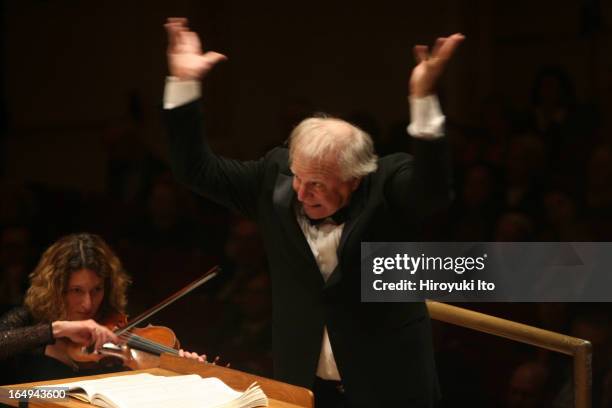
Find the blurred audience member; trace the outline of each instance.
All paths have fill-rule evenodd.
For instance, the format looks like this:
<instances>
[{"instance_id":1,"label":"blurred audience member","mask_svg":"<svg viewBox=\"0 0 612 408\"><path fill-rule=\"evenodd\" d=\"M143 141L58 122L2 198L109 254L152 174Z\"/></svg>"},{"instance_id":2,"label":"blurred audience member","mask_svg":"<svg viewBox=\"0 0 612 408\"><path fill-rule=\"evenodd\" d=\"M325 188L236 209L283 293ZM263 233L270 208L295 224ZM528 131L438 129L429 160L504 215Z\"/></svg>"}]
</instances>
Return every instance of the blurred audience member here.
<instances>
[{"instance_id":1,"label":"blurred audience member","mask_svg":"<svg viewBox=\"0 0 612 408\"><path fill-rule=\"evenodd\" d=\"M539 362L532 361L520 364L514 371L511 376L506 393L506 398L504 406L508 408L545 408L550 407L550 398L552 394L550 377L551 378L550 372L547 366Z\"/></svg>"},{"instance_id":2,"label":"blurred audience member","mask_svg":"<svg viewBox=\"0 0 612 408\"><path fill-rule=\"evenodd\" d=\"M519 242L532 241L534 237L534 226L531 220L526 215L516 212L510 212L502 215L498 220L495 233L495 241L500 242Z\"/></svg>"},{"instance_id":3,"label":"blurred audience member","mask_svg":"<svg viewBox=\"0 0 612 408\"><path fill-rule=\"evenodd\" d=\"M5 311L14 306L22 303L28 284L28 275L35 263L31 232L29 228L24 225L15 224L5 226L0 229L0 314Z\"/></svg>"}]
</instances>

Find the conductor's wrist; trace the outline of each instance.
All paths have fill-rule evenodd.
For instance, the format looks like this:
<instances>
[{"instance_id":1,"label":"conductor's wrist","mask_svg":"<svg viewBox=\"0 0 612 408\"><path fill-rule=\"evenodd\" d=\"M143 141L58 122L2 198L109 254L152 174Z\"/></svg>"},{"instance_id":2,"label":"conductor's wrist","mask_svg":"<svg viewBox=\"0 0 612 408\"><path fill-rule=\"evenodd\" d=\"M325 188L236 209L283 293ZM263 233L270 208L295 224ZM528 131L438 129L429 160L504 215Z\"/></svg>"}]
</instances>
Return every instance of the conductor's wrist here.
<instances>
[{"instance_id":1,"label":"conductor's wrist","mask_svg":"<svg viewBox=\"0 0 612 408\"><path fill-rule=\"evenodd\" d=\"M412 85L410 88L410 97L415 98L424 98L435 94L435 92L433 88L424 86Z\"/></svg>"}]
</instances>

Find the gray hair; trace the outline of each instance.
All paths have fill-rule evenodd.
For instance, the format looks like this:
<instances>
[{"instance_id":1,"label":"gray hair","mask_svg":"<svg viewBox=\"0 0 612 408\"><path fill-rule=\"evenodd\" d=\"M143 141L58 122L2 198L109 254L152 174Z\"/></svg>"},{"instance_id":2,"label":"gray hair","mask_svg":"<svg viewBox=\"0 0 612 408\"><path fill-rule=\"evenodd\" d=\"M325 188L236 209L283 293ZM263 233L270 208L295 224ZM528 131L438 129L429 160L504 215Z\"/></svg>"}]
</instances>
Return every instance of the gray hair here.
<instances>
[{"instance_id":1,"label":"gray hair","mask_svg":"<svg viewBox=\"0 0 612 408\"><path fill-rule=\"evenodd\" d=\"M300 122L293 130L289 138L289 160L291 165L297 152L302 159L309 161L323 161L332 160L338 162L341 173L340 177L344 180L359 178L377 170L377 156L374 151L372 138L363 130L341 119L325 117L311 117Z\"/></svg>"}]
</instances>

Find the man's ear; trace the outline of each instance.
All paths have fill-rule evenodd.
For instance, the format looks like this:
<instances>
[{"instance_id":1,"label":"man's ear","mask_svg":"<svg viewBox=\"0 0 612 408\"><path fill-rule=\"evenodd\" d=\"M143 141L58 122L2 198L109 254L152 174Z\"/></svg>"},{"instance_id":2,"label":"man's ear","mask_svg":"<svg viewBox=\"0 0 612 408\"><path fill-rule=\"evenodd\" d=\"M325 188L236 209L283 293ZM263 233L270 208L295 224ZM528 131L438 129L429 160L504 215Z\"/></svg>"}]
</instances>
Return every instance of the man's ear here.
<instances>
[{"instance_id":1,"label":"man's ear","mask_svg":"<svg viewBox=\"0 0 612 408\"><path fill-rule=\"evenodd\" d=\"M354 178L351 182L351 192L354 192L359 186L362 180L362 177L357 177L359 178Z\"/></svg>"}]
</instances>

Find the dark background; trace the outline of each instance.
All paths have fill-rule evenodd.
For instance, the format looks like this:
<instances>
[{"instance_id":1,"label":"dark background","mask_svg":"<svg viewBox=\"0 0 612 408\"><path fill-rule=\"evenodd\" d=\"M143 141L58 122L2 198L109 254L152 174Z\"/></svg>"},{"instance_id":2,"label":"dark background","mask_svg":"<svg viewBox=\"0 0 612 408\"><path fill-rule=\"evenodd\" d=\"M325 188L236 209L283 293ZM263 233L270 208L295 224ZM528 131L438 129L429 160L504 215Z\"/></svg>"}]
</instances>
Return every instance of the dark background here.
<instances>
[{"instance_id":1,"label":"dark background","mask_svg":"<svg viewBox=\"0 0 612 408\"><path fill-rule=\"evenodd\" d=\"M228 273L209 289L200 290L153 319L175 329L185 348L207 354L220 354L238 368L270 376L270 358L268 277L256 226L177 186L167 168L161 104L166 66L163 24L167 16L186 16L209 48L226 54L230 59L215 69L203 88L212 146L220 153L242 159L254 158L285 140L292 126L301 118L319 110L338 115L360 125L374 136L379 154L411 149L404 130L408 116L407 81L413 64L412 46L417 43L431 44L438 36L462 31L467 37L444 75L439 91L452 144L457 197L449 210L434 217L423 231L423 240L510 241L610 241L612 233L612 162L610 113L612 105L612 3L600 0L491 2L486 0L407 2L276 2L15 0L2 2L0 33L0 297L5 309L20 302L29 274L45 247L64 234L80 231L100 233L119 254L134 281L130 294L130 314L135 315L220 262ZM440 373L445 399L441 406L568 406L569 359L436 323L435 330ZM604 304L475 304L468 307L594 341L594 406L610 406L610 351L609 308Z\"/></svg>"}]
</instances>

